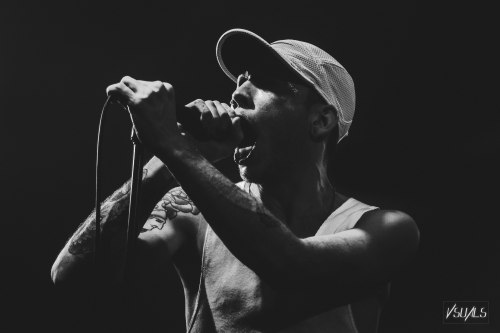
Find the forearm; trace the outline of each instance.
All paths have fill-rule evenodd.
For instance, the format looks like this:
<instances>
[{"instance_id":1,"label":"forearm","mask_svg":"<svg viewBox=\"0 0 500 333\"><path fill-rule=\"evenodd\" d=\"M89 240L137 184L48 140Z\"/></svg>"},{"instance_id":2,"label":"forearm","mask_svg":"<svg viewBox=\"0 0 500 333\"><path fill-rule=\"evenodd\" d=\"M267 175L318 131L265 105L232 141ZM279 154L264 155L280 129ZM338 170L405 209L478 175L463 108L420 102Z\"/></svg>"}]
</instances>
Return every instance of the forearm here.
<instances>
[{"instance_id":1,"label":"forearm","mask_svg":"<svg viewBox=\"0 0 500 333\"><path fill-rule=\"evenodd\" d=\"M258 273L271 279L280 271L287 270L291 258L290 253L295 253L301 249L302 243L283 223L270 212L255 198L240 189L222 174L199 153L193 145L186 141L180 139L174 144L169 139L169 147L163 149L159 156L167 165L186 192L203 214L208 223L234 255L244 263Z\"/></svg>"},{"instance_id":2,"label":"forearm","mask_svg":"<svg viewBox=\"0 0 500 333\"><path fill-rule=\"evenodd\" d=\"M101 204L101 236L103 268L107 269L104 273L116 276L121 273L124 263L129 202L130 182L127 182ZM83 274L89 273L93 266L96 220L94 211L80 226L67 243L56 260L52 268L52 277L54 282L74 279ZM175 186L175 181L166 168L162 171L152 170L146 166L143 172L143 182L141 187L140 200L137 217L138 226L137 235L147 219L154 206L168 190Z\"/></svg>"}]
</instances>

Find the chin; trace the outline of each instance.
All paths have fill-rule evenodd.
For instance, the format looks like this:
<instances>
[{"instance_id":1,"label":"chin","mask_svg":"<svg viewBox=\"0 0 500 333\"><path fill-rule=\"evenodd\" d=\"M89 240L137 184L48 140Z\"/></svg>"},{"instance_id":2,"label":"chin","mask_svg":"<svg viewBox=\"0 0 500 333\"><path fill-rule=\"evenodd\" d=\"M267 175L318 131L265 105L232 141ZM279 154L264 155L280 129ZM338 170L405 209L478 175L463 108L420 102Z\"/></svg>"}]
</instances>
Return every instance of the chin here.
<instances>
[{"instance_id":1,"label":"chin","mask_svg":"<svg viewBox=\"0 0 500 333\"><path fill-rule=\"evenodd\" d=\"M257 183L260 178L258 172L255 172L254 168L242 165L238 165L239 172L241 179L247 182L253 183Z\"/></svg>"}]
</instances>

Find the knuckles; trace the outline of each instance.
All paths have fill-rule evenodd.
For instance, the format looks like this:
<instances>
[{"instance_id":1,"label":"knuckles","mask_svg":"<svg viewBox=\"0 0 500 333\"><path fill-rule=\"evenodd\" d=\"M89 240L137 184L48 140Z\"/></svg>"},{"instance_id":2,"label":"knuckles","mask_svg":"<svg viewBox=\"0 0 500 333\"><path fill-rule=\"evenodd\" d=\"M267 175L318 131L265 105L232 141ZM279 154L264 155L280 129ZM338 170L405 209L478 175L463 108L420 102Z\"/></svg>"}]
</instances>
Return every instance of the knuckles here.
<instances>
[{"instance_id":1,"label":"knuckles","mask_svg":"<svg viewBox=\"0 0 500 333\"><path fill-rule=\"evenodd\" d=\"M161 90L164 86L162 82L160 81L155 81L151 83L150 86L152 92L157 93L161 91Z\"/></svg>"},{"instance_id":2,"label":"knuckles","mask_svg":"<svg viewBox=\"0 0 500 333\"><path fill-rule=\"evenodd\" d=\"M141 99L148 98L153 95L157 94L161 94L166 92L168 96L173 96L174 92L174 88L171 84L157 80L155 81L143 81L137 80L129 76L124 76L119 82L111 85L106 88L106 93L108 94L112 92L114 93L118 92L131 94L135 95L136 98Z\"/></svg>"},{"instance_id":3,"label":"knuckles","mask_svg":"<svg viewBox=\"0 0 500 333\"><path fill-rule=\"evenodd\" d=\"M233 118L237 116L234 114L227 104L214 100L208 100L196 99L186 105L187 108L194 109L199 112L201 122L204 128L213 139L220 140L231 140L234 134L233 125Z\"/></svg>"},{"instance_id":4,"label":"knuckles","mask_svg":"<svg viewBox=\"0 0 500 333\"><path fill-rule=\"evenodd\" d=\"M106 94L108 95L116 90L116 84L111 84L113 85L109 85L106 89Z\"/></svg>"},{"instance_id":5,"label":"knuckles","mask_svg":"<svg viewBox=\"0 0 500 333\"><path fill-rule=\"evenodd\" d=\"M201 112L208 111L208 109L205 104L205 102L201 99L197 99L192 102L188 104L188 107L195 107Z\"/></svg>"},{"instance_id":6,"label":"knuckles","mask_svg":"<svg viewBox=\"0 0 500 333\"><path fill-rule=\"evenodd\" d=\"M197 103L199 103L203 106L201 114L201 119L204 124L209 127L212 132L217 136L220 136L230 128L232 123L230 115L224 107L217 107L217 105L222 105L217 101L207 100L205 101L201 100L197 100ZM215 116L209 109L215 110Z\"/></svg>"},{"instance_id":7,"label":"knuckles","mask_svg":"<svg viewBox=\"0 0 500 333\"><path fill-rule=\"evenodd\" d=\"M160 82L161 88L164 88L167 92L169 94L173 94L174 90L173 86L170 84L166 82L163 82L157 81Z\"/></svg>"},{"instance_id":8,"label":"knuckles","mask_svg":"<svg viewBox=\"0 0 500 333\"><path fill-rule=\"evenodd\" d=\"M134 79L129 76L125 76L119 81L122 83L137 81Z\"/></svg>"}]
</instances>

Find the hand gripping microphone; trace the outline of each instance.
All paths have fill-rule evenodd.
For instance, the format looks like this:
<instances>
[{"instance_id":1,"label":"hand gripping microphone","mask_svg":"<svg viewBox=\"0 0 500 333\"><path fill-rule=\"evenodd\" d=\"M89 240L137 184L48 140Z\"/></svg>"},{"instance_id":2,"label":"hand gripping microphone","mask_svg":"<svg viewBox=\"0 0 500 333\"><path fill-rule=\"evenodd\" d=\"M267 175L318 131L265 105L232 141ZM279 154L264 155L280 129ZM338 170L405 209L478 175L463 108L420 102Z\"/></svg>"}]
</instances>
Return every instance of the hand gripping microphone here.
<instances>
[{"instance_id":1,"label":"hand gripping microphone","mask_svg":"<svg viewBox=\"0 0 500 333\"><path fill-rule=\"evenodd\" d=\"M178 105L176 109L177 120L181 125L183 130L190 134L194 138L199 141L205 142L210 140L211 138L206 131L203 126L201 120L201 113L194 109L183 106Z\"/></svg>"},{"instance_id":2,"label":"hand gripping microphone","mask_svg":"<svg viewBox=\"0 0 500 333\"><path fill-rule=\"evenodd\" d=\"M199 141L205 142L211 140L211 138L206 131L203 126L201 122L201 113L194 109L187 107L183 105L176 105L176 111L177 121L181 124L183 131L185 131L189 134L194 138ZM124 109L128 111L126 106L118 98L111 96L111 101L122 107Z\"/></svg>"}]
</instances>

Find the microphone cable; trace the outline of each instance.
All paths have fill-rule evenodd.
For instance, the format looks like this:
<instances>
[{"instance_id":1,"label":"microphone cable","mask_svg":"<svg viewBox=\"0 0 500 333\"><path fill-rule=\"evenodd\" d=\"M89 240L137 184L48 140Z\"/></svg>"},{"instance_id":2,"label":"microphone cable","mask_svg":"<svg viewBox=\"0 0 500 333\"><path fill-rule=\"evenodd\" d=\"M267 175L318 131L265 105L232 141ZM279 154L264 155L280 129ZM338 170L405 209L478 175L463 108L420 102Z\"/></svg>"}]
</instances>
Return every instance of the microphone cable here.
<instances>
[{"instance_id":1,"label":"microphone cable","mask_svg":"<svg viewBox=\"0 0 500 333\"><path fill-rule=\"evenodd\" d=\"M115 100L113 96L108 96L101 111L98 129L96 153L95 178L95 220L94 265L95 269L93 290L95 294L95 299L96 319L99 315L99 296L101 295L102 285L99 281L100 275L103 269L103 263L104 253L101 236L101 203L102 181L102 161L104 153L103 134L103 128L106 121L110 106ZM130 182L129 208L128 215L127 237L125 247L125 265L124 274L125 282L130 277L131 271L131 261L133 257L137 235L137 213L139 201L139 195L142 178L142 170L143 148L136 134L134 127L132 125L132 131L131 138L133 145L132 174ZM128 109L118 101L115 101L122 107Z\"/></svg>"},{"instance_id":2,"label":"microphone cable","mask_svg":"<svg viewBox=\"0 0 500 333\"><path fill-rule=\"evenodd\" d=\"M96 152L95 175L95 226L94 258L95 272L95 291L97 296L99 293L98 285L99 287L98 279L101 266L102 253L101 236L101 194L102 188L102 167L101 162L104 150L103 147L103 124L110 105L112 101L112 97L108 96L101 111L98 128Z\"/></svg>"}]
</instances>

